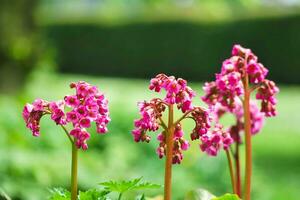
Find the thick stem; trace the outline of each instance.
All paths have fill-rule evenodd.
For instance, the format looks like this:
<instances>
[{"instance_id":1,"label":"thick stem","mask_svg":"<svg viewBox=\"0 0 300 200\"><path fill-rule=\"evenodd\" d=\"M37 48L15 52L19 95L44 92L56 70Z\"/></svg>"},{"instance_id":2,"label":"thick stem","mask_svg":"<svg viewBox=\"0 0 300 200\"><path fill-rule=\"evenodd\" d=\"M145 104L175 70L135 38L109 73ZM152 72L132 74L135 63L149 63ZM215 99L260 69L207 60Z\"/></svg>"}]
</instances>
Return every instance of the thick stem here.
<instances>
[{"instance_id":1,"label":"thick stem","mask_svg":"<svg viewBox=\"0 0 300 200\"><path fill-rule=\"evenodd\" d=\"M233 192L235 194L237 194L236 185L234 172L233 167L232 161L229 150L224 151L226 152L226 154L228 162L229 169L230 173L231 181Z\"/></svg>"},{"instance_id":2,"label":"thick stem","mask_svg":"<svg viewBox=\"0 0 300 200\"><path fill-rule=\"evenodd\" d=\"M240 146L239 141L238 143L239 139L239 134L238 136L238 140L236 143L236 149L234 157L235 155L235 161L236 177L236 182L237 194L240 198L242 197L241 180L241 174L240 165L240 161L239 146Z\"/></svg>"},{"instance_id":3,"label":"thick stem","mask_svg":"<svg viewBox=\"0 0 300 200\"><path fill-rule=\"evenodd\" d=\"M246 153L245 157L246 161L245 176L245 183L244 187L245 187L244 199L246 200L250 200L251 198L251 186L252 166L252 155L251 136L251 128L250 109L250 94L248 77L247 74L244 83L244 109L244 121L245 137L245 141Z\"/></svg>"},{"instance_id":4,"label":"thick stem","mask_svg":"<svg viewBox=\"0 0 300 200\"><path fill-rule=\"evenodd\" d=\"M77 179L78 163L78 150L76 146L75 141L72 145L72 160L71 177L71 200L77 200L77 192L78 188L77 183Z\"/></svg>"},{"instance_id":5,"label":"thick stem","mask_svg":"<svg viewBox=\"0 0 300 200\"><path fill-rule=\"evenodd\" d=\"M165 175L164 194L164 200L171 200L171 194L172 186L171 188L172 176L172 164L173 142L174 128L173 121L174 116L173 105L169 105L169 109L168 126L168 130L166 136L166 154L165 171Z\"/></svg>"}]
</instances>

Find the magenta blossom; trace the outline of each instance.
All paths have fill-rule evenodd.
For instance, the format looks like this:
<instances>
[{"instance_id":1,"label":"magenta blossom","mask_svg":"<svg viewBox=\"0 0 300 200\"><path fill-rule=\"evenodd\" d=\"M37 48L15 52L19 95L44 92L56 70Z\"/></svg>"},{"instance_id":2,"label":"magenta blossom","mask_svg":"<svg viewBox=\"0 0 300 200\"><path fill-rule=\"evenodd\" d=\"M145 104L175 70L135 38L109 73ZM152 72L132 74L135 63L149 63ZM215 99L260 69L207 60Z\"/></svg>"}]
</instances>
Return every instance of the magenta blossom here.
<instances>
[{"instance_id":1,"label":"magenta blossom","mask_svg":"<svg viewBox=\"0 0 300 200\"><path fill-rule=\"evenodd\" d=\"M39 136L40 125L39 125L41 117L47 114L51 114L51 119L58 125L64 126L69 124L73 127L69 134L69 135L73 137L75 143L78 148L87 149L88 147L86 142L90 137L90 133L86 129L91 127L91 123L96 122L97 132L102 133L108 132L106 126L110 120L109 115L108 106L108 102L102 93L98 91L97 87L82 81L78 82L69 84L71 88L75 88L77 94L73 95L65 96L64 100L55 102L48 102L41 99L37 99L31 104L26 104L23 110L23 117L26 123L26 127L30 129L34 136Z\"/></svg>"},{"instance_id":2,"label":"magenta blossom","mask_svg":"<svg viewBox=\"0 0 300 200\"><path fill-rule=\"evenodd\" d=\"M213 131L208 134L203 135L201 138L202 143L200 146L201 150L209 155L214 156L216 156L219 150L223 147L224 150L227 150L231 144L232 144L233 140L228 132L222 130L222 126L219 124L217 124L214 129Z\"/></svg>"},{"instance_id":3,"label":"magenta blossom","mask_svg":"<svg viewBox=\"0 0 300 200\"><path fill-rule=\"evenodd\" d=\"M195 92L188 86L186 80L179 78L177 79L172 76L167 76L164 74L158 74L155 78L151 79L149 89L158 92L165 90L166 94L163 99L158 98L154 98L148 102L147 101L141 102L138 104L140 111L140 119L135 120L134 124L135 128L132 132L135 142L149 142L151 138L146 132L154 132L163 127L163 131L156 137L159 142L159 146L156 151L160 159L166 156L167 138L170 130L174 130L173 137L172 158L173 164L177 164L181 163L183 156L182 151L186 151L189 147L189 142L184 137L181 121L186 118L192 118L195 122L195 127L190 136L193 141L197 139L202 140L202 138L209 133L211 118L208 111L204 108L192 105L192 101L195 96ZM182 117L170 124L166 124L163 120L163 113L168 109L170 115L170 107L176 106L179 111L183 114ZM216 134L221 134L223 137L221 128L215 130Z\"/></svg>"},{"instance_id":4,"label":"magenta blossom","mask_svg":"<svg viewBox=\"0 0 300 200\"><path fill-rule=\"evenodd\" d=\"M261 108L259 109L255 101L250 101L250 111L251 133L253 135L259 132L263 126L264 118L276 115L276 108L275 110L276 100L275 96L279 91L274 82L266 79L268 71L262 64L258 62L258 58L252 53L250 49L246 49L238 45L234 45L232 52L232 56L224 61L220 73L216 75L215 81L205 83L203 89L205 94L202 98L203 101L208 104L210 108L214 113L215 120L218 122L221 117L226 113L230 113L234 115L236 119L236 123L228 128L228 130L233 140L240 143L241 141L240 132L244 130L244 120L243 95L245 94L244 87L245 83L250 82L251 86L249 93L256 90L256 99L261 100ZM217 143L212 149L211 144L211 137L204 137L203 142L201 149L214 156L215 151L219 149Z\"/></svg>"},{"instance_id":5,"label":"magenta blossom","mask_svg":"<svg viewBox=\"0 0 300 200\"><path fill-rule=\"evenodd\" d=\"M238 45L234 45L232 52L232 57L231 57L223 62L222 68L220 73L216 75L216 80L212 82L206 83L204 87L205 94L201 99L210 106L214 106L218 102L223 106L227 107L228 109L233 110L239 102L239 98L236 97L241 97L244 93L243 83L247 80L253 85L253 90L257 89L256 99L261 100L261 107L260 111L264 113L266 117L275 116L276 114L276 100L275 96L279 91L274 82L266 79L268 71L262 64L258 62L258 58L254 55L250 49L246 49Z\"/></svg>"}]
</instances>

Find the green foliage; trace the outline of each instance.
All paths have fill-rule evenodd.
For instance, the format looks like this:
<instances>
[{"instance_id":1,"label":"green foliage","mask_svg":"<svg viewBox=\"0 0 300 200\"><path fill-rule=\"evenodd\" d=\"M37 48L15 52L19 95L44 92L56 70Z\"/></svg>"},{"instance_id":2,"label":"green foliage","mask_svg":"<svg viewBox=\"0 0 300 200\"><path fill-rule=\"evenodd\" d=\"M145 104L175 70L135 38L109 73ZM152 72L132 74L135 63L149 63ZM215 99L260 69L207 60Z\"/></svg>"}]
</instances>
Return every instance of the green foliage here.
<instances>
[{"instance_id":1,"label":"green foliage","mask_svg":"<svg viewBox=\"0 0 300 200\"><path fill-rule=\"evenodd\" d=\"M110 191L94 189L90 189L90 190L84 192L80 191L79 194L79 200L108 200L107 195L108 193L109 195Z\"/></svg>"},{"instance_id":2,"label":"green foliage","mask_svg":"<svg viewBox=\"0 0 300 200\"><path fill-rule=\"evenodd\" d=\"M125 193L125 192L138 190L151 189L156 189L162 187L159 185L147 182L140 183L142 177L127 181L125 180L117 182L118 181L111 181L99 183L99 185L104 186L104 189L113 192L117 192L121 194Z\"/></svg>"},{"instance_id":3,"label":"green foliage","mask_svg":"<svg viewBox=\"0 0 300 200\"><path fill-rule=\"evenodd\" d=\"M78 199L81 200L108 200L107 195L107 194L111 193L109 191L105 191L97 189L89 189L91 190L83 191L79 191ZM51 194L48 200L70 200L71 196L69 191L63 188L55 188L51 190L50 189Z\"/></svg>"},{"instance_id":4,"label":"green foliage","mask_svg":"<svg viewBox=\"0 0 300 200\"><path fill-rule=\"evenodd\" d=\"M140 183L140 182L142 178L132 179L134 180L124 181L126 180L118 182L117 181L113 181L103 182L99 185L104 186L104 190L94 189L90 189L86 191L79 191L78 199L81 200L110 200L110 199L107 195L112 192L118 192L119 194L118 200L120 200L125 192L138 190L159 188L162 186L155 184L154 184L147 182ZM50 189L51 195L48 200L70 200L70 193L68 190L61 188L55 188L51 190ZM136 200L144 200L146 199L144 194L142 195L137 197Z\"/></svg>"},{"instance_id":5,"label":"green foliage","mask_svg":"<svg viewBox=\"0 0 300 200\"><path fill-rule=\"evenodd\" d=\"M67 190L63 188L55 188L50 190L51 194L51 196L47 199L52 200L70 200L71 196L70 192Z\"/></svg>"},{"instance_id":6,"label":"green foliage","mask_svg":"<svg viewBox=\"0 0 300 200\"><path fill-rule=\"evenodd\" d=\"M136 200L146 200L144 193L142 196L136 198Z\"/></svg>"},{"instance_id":7,"label":"green foliage","mask_svg":"<svg viewBox=\"0 0 300 200\"><path fill-rule=\"evenodd\" d=\"M240 198L235 194L226 194L220 197L214 198L211 200L240 200Z\"/></svg>"}]
</instances>

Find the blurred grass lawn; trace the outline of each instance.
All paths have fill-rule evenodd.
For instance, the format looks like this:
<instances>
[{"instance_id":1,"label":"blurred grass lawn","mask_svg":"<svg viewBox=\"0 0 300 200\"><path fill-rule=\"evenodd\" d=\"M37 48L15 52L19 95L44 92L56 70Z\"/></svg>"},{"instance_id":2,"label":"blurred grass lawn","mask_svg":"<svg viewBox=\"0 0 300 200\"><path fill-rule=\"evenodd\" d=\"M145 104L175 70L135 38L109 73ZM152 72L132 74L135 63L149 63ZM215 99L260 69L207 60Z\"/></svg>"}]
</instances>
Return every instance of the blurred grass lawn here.
<instances>
[{"instance_id":1,"label":"blurred grass lawn","mask_svg":"<svg viewBox=\"0 0 300 200\"><path fill-rule=\"evenodd\" d=\"M79 166L79 183L81 190L90 187L97 187L97 183L103 180L133 178L143 176L145 180L163 184L164 160L158 159L155 151L157 144L154 133L150 144L133 142L130 132L133 127L133 120L138 117L138 110L135 102L150 99L154 94L148 90L148 80L101 78L72 75L60 75L42 72L34 72L19 96L8 96L0 95L0 108L1 112L0 121L0 188L4 189L14 199L36 200L45 199L48 193L48 188L60 186L68 187L70 171L70 147L67 139L61 129L57 127L45 117L42 121L41 136L37 138L32 137L30 131L26 129L21 114L23 105L27 102L31 102L36 98L44 98L48 100L57 100L73 92L67 87L71 81L84 80L96 85L104 92L109 100L112 121L109 126L109 133L105 135L97 135L93 129L88 151L80 153ZM298 112L300 108L300 87L280 86L281 91L278 97L279 101L278 105L279 115L275 118L267 119L266 124L262 131L253 138L254 153L253 199L268 200L298 199L300 180L300 130L299 126L300 118ZM174 166L173 190L175 199L183 199L184 194L191 189L204 188L217 195L231 191L226 160L222 151L218 158L211 158L199 152L198 142L192 142L192 148L184 154L183 164ZM201 104L199 97L202 93L201 89L202 83L194 83L190 85L197 91L196 104ZM151 195L160 194L162 190L146 191ZM188 126L185 131L191 130L193 123L187 122Z\"/></svg>"}]
</instances>

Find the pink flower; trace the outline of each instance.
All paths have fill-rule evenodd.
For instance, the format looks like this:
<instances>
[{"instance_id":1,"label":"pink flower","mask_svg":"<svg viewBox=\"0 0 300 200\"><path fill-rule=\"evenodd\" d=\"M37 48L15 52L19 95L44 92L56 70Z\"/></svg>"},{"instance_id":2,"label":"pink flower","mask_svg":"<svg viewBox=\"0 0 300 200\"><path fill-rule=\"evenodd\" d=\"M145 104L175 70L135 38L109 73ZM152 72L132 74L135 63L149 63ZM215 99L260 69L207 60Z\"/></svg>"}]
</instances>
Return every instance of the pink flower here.
<instances>
[{"instance_id":1,"label":"pink flower","mask_svg":"<svg viewBox=\"0 0 300 200\"><path fill-rule=\"evenodd\" d=\"M97 133L101 133L102 134L107 132L108 130L105 123L98 124L97 122Z\"/></svg>"},{"instance_id":2,"label":"pink flower","mask_svg":"<svg viewBox=\"0 0 300 200\"><path fill-rule=\"evenodd\" d=\"M191 134L191 140L195 140L200 138L202 136L207 133L211 126L210 125L211 119L207 110L205 110L200 107L195 107L194 111L191 114L196 124L196 125Z\"/></svg>"},{"instance_id":3,"label":"pink flower","mask_svg":"<svg viewBox=\"0 0 300 200\"><path fill-rule=\"evenodd\" d=\"M174 134L174 138L179 138L183 137L184 133L183 131L180 123L178 123L175 128Z\"/></svg>"},{"instance_id":4,"label":"pink flower","mask_svg":"<svg viewBox=\"0 0 300 200\"><path fill-rule=\"evenodd\" d=\"M244 93L244 86L243 82L246 81L246 77L250 78L249 79L249 83L254 84L253 88L258 88L258 92L255 98L262 100L261 107L261 112L263 112L268 116L275 116L276 114L275 104L276 104L275 94L278 93L278 88L276 87L274 82L265 79L268 73L268 71L262 64L258 62L258 58L254 55L250 49L243 48L239 45L234 45L232 51L232 56L223 62L221 71L218 75L217 73L215 81L209 83L205 83L204 90L205 94L202 98L203 101L207 103L210 107L215 105L217 102L231 110L235 109L237 102Z\"/></svg>"},{"instance_id":5,"label":"pink flower","mask_svg":"<svg viewBox=\"0 0 300 200\"><path fill-rule=\"evenodd\" d=\"M91 120L88 118L81 118L79 122L80 127L85 128L89 128L91 125Z\"/></svg>"},{"instance_id":6,"label":"pink flower","mask_svg":"<svg viewBox=\"0 0 300 200\"><path fill-rule=\"evenodd\" d=\"M277 114L275 106L277 102L275 95L279 92L279 88L277 87L273 81L268 81L270 80L265 79L261 84L256 95L256 99L258 99L262 100L261 107L261 112L265 113L265 114L267 117L274 116Z\"/></svg>"},{"instance_id":7,"label":"pink flower","mask_svg":"<svg viewBox=\"0 0 300 200\"><path fill-rule=\"evenodd\" d=\"M78 112L76 112L73 110L69 112L66 114L67 119L66 117L67 122L73 122L71 123L76 124L78 121L79 117L77 113Z\"/></svg>"},{"instance_id":8,"label":"pink flower","mask_svg":"<svg viewBox=\"0 0 300 200\"><path fill-rule=\"evenodd\" d=\"M41 99L35 100L32 105L30 104L26 104L23 111L23 117L26 123L26 126L32 131L34 136L38 136L40 127L39 124L40 120L43 115L50 114L52 120L56 122L57 125L64 125L68 123L72 123L73 128L70 132L70 136L74 137L74 141L78 148L82 148L84 150L88 149L87 141L90 137L90 133L85 130L90 127L92 122L96 122L97 132L100 133L107 133L107 125L110 121L108 107L108 102L102 93L98 91L97 87L89 84L83 81L78 81L80 82L70 84L70 87L76 89L76 94L70 95L65 96L64 101L50 102L50 103ZM73 109L65 114L65 104Z\"/></svg>"},{"instance_id":9,"label":"pink flower","mask_svg":"<svg viewBox=\"0 0 300 200\"><path fill-rule=\"evenodd\" d=\"M219 101L221 100L221 93L215 81L211 82L207 82L205 83L203 88L205 95L202 97L201 98L203 101L209 105L214 105Z\"/></svg>"},{"instance_id":10,"label":"pink flower","mask_svg":"<svg viewBox=\"0 0 300 200\"><path fill-rule=\"evenodd\" d=\"M30 112L31 113L33 109L33 105L32 104L28 104L28 102L24 107L22 115L23 115L23 119L26 121L28 121L30 116Z\"/></svg>"},{"instance_id":11,"label":"pink flower","mask_svg":"<svg viewBox=\"0 0 300 200\"><path fill-rule=\"evenodd\" d=\"M223 147L226 151L233 142L233 140L230 135L227 131L223 131L221 125L217 124L213 130L213 131L209 133L202 136L201 138L202 144L200 145L200 149L204 152L211 156L216 156L221 148Z\"/></svg>"},{"instance_id":12,"label":"pink flower","mask_svg":"<svg viewBox=\"0 0 300 200\"><path fill-rule=\"evenodd\" d=\"M76 107L76 112L77 112L79 116L83 117L87 116L87 110L85 106L83 105L78 105L80 106Z\"/></svg>"},{"instance_id":13,"label":"pink flower","mask_svg":"<svg viewBox=\"0 0 300 200\"><path fill-rule=\"evenodd\" d=\"M79 128L74 128L74 129L70 131L70 135L71 135L76 138L79 138L79 134L80 135L82 130Z\"/></svg>"},{"instance_id":14,"label":"pink flower","mask_svg":"<svg viewBox=\"0 0 300 200\"><path fill-rule=\"evenodd\" d=\"M51 113L51 119L56 122L57 125L62 125L66 124L64 109L64 103L63 101L59 101L57 102L50 102L49 107L49 109Z\"/></svg>"},{"instance_id":15,"label":"pink flower","mask_svg":"<svg viewBox=\"0 0 300 200\"><path fill-rule=\"evenodd\" d=\"M189 148L190 145L188 141L184 140L185 141L182 141L181 145L181 149L185 151Z\"/></svg>"},{"instance_id":16,"label":"pink flower","mask_svg":"<svg viewBox=\"0 0 300 200\"><path fill-rule=\"evenodd\" d=\"M43 111L45 106L47 106L47 102L41 99L37 99L32 103L33 107L33 110L36 111Z\"/></svg>"},{"instance_id":17,"label":"pink flower","mask_svg":"<svg viewBox=\"0 0 300 200\"><path fill-rule=\"evenodd\" d=\"M152 78L154 79L151 79L149 88L150 90L154 90L156 92L160 92L160 91L162 87L162 81L156 78Z\"/></svg>"},{"instance_id":18,"label":"pink flower","mask_svg":"<svg viewBox=\"0 0 300 200\"><path fill-rule=\"evenodd\" d=\"M30 129L32 132L33 136L39 136L40 134L40 120L42 116L46 114L46 112L48 112L46 107L48 107L47 103L44 101L40 99L38 99L32 104L26 104L24 107L22 115L23 115L23 118L26 124L26 127Z\"/></svg>"},{"instance_id":19,"label":"pink flower","mask_svg":"<svg viewBox=\"0 0 300 200\"><path fill-rule=\"evenodd\" d=\"M193 105L192 101L196 94L191 88L187 86L187 81L180 78L177 79L173 76L167 76L164 74L158 74L155 78L151 79L149 89L158 92L165 91L165 97L162 99L158 98L154 98L148 102L146 101L138 103L140 114L140 118L134 121L135 128L132 132L133 137L136 142L144 141L149 142L151 138L146 134L149 132L156 132L161 126L164 130L156 137L159 143L159 146L156 151L160 159L164 157L166 153L166 147L167 125L163 123L163 117L164 112L168 107L173 106L183 113L182 119L187 118L192 118L196 123L192 136L193 139L199 139L201 135L205 134L210 127L210 118L207 110ZM183 158L183 151L186 151L190 146L187 140L184 139L184 133L180 121L179 121L174 124L175 128L173 136L174 145L172 151L172 160L173 164L180 164Z\"/></svg>"},{"instance_id":20,"label":"pink flower","mask_svg":"<svg viewBox=\"0 0 300 200\"><path fill-rule=\"evenodd\" d=\"M172 93L176 94L180 91L181 87L181 85L179 85L175 79L174 80L170 80L167 86L166 85L166 89L168 92L169 93L174 94Z\"/></svg>"},{"instance_id":21,"label":"pink flower","mask_svg":"<svg viewBox=\"0 0 300 200\"><path fill-rule=\"evenodd\" d=\"M69 96L65 96L64 101L65 101L67 106L74 107L78 106L80 102L76 95L71 95Z\"/></svg>"}]
</instances>

